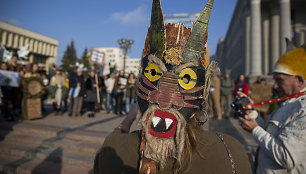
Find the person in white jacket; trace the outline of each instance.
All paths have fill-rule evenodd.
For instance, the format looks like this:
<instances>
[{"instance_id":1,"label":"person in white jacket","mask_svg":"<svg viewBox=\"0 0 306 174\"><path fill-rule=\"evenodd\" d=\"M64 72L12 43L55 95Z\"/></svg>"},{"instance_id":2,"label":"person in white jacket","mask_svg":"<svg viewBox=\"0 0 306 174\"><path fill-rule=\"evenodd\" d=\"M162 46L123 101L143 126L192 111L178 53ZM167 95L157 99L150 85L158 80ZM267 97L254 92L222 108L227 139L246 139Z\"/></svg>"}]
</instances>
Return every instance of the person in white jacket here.
<instances>
[{"instance_id":1,"label":"person in white jacket","mask_svg":"<svg viewBox=\"0 0 306 174\"><path fill-rule=\"evenodd\" d=\"M299 97L289 99L280 104L279 108L269 115L264 120L258 115L256 111L249 112L244 118L239 118L242 128L252 133L254 139L258 142L259 146L255 168L257 174L281 174L285 173L294 174L302 174L306 173L306 95L301 92L306 91L306 46L298 48L295 48L284 55L279 59L273 72L273 77L275 81L273 88L278 92L279 97L287 97L296 94L300 94Z\"/></svg>"}]
</instances>

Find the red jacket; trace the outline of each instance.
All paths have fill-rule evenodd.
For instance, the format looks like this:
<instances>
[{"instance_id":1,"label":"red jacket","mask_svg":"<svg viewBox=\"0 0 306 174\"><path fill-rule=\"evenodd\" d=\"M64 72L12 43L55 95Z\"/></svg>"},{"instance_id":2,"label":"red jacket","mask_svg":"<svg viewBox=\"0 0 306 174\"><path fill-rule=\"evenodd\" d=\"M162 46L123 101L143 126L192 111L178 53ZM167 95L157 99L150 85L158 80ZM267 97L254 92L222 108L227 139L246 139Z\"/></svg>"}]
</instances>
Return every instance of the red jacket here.
<instances>
[{"instance_id":1,"label":"red jacket","mask_svg":"<svg viewBox=\"0 0 306 174\"><path fill-rule=\"evenodd\" d=\"M239 82L237 83L238 82L235 83L234 96L236 96L238 91L242 92L247 95L248 95L249 91L249 87L248 83L244 82L241 88L241 85L240 87L238 86Z\"/></svg>"}]
</instances>

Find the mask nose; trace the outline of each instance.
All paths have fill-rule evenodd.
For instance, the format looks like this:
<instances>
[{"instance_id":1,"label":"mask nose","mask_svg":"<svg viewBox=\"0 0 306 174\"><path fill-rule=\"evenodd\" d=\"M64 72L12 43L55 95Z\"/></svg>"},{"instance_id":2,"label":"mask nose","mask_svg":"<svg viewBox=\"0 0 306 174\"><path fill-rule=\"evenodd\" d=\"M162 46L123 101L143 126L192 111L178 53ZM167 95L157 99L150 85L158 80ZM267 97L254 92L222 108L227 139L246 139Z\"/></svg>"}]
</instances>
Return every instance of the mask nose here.
<instances>
[{"instance_id":1,"label":"mask nose","mask_svg":"<svg viewBox=\"0 0 306 174\"><path fill-rule=\"evenodd\" d=\"M166 72L161 78L159 82L159 86L158 93L159 93L157 101L161 109L170 109L173 105L179 107L183 106L183 98L178 89L178 76L175 74L171 72Z\"/></svg>"}]
</instances>

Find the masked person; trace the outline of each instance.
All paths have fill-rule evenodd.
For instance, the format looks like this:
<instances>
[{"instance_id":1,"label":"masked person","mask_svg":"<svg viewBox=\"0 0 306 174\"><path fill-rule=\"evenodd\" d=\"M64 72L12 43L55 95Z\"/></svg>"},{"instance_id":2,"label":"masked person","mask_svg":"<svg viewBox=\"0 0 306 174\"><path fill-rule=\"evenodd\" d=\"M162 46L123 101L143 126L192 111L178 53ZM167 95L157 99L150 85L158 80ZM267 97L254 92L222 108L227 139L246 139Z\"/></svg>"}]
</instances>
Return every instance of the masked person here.
<instances>
[{"instance_id":1,"label":"masked person","mask_svg":"<svg viewBox=\"0 0 306 174\"><path fill-rule=\"evenodd\" d=\"M233 173L234 171L240 173L251 173L247 156L241 144L230 136L218 134L207 131L203 131L201 125L206 114L208 104L207 102L209 91L209 81L216 67L215 61L207 65L205 57L200 56L205 44L207 39L207 25L214 0L210 0L201 14L192 31L181 24L164 24L160 0L153 0L151 23L145 44L144 55L141 61L141 71L137 81L137 102L140 110L139 115L142 128L141 132L128 133L124 133L124 124L115 129L113 133L106 138L102 148L96 155L94 169L94 173L155 173Z\"/></svg>"},{"instance_id":2,"label":"masked person","mask_svg":"<svg viewBox=\"0 0 306 174\"><path fill-rule=\"evenodd\" d=\"M250 112L246 118L240 118L242 127L253 134L254 139L258 142L259 146L256 163L256 173L261 174L281 174L285 173L292 174L298 174L306 173L306 121L306 92L306 73L305 69L306 65L306 46L301 46L303 47L293 49L285 54L279 59L273 72L274 83L273 88L277 93L279 97L289 97L295 94L295 97L282 102L276 110L275 110L263 120L256 111Z\"/></svg>"}]
</instances>

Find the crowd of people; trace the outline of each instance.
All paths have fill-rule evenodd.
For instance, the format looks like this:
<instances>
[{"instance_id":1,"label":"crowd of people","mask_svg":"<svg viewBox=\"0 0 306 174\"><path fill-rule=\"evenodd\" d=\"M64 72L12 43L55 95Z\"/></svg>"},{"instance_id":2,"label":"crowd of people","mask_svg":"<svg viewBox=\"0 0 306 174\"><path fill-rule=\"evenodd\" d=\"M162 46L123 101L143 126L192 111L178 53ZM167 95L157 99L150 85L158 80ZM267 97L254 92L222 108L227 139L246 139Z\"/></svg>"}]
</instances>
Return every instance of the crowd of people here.
<instances>
[{"instance_id":1,"label":"crowd of people","mask_svg":"<svg viewBox=\"0 0 306 174\"><path fill-rule=\"evenodd\" d=\"M256 102L262 101L277 97L277 95L272 87L272 83L268 84L266 78L261 76L257 76L255 83L250 83L248 78L241 74L237 78L235 81L231 79L229 71L226 71L223 76L216 75L212 77L211 82L209 102L210 103L209 108L209 118L215 118L215 113L217 120L221 120L222 118L229 119L230 116L236 116L232 109L231 105L234 100L239 97L238 93L244 93L245 95L253 97ZM268 105L256 108L264 117L266 114L271 112L277 108L276 104L271 104L270 108Z\"/></svg>"},{"instance_id":2,"label":"crowd of people","mask_svg":"<svg viewBox=\"0 0 306 174\"><path fill-rule=\"evenodd\" d=\"M84 68L79 67L68 76L58 67L54 76L49 78L44 74L39 74L37 64L22 66L17 64L17 57L13 57L10 63L1 63L1 70L19 72L22 79L34 77L40 77L44 85L44 92L40 93L42 103L48 97L52 99L53 107L56 115L60 115L64 107L68 107L68 114L73 118L82 118L82 108L87 108L89 118L93 117L97 108L104 107L107 113L122 114L128 113L123 121L106 137L100 150L96 153L93 169L95 174L116 173L138 173L145 174L168 173L214 173L299 174L306 173L306 106L306 46L292 48L278 59L272 73L274 84L270 91L277 99L264 102L259 102L264 104L277 103L277 107L265 116L255 110L253 101L256 97L253 86L260 85L266 85L266 80L260 77L251 85L243 75L239 75L235 83L230 77L229 72L225 72L224 76L220 79L217 74L217 63L213 61L206 64L203 55L207 37L207 27L214 0L209 0L191 31L182 24L164 24L163 14L160 1L153 0L150 27L146 38L138 84L134 74L129 74L126 79L124 72L112 73L104 77L98 77L96 71L90 69L85 80ZM226 134L205 130L201 127L205 122L208 107L208 116L213 119L216 112L219 121L224 114L227 119L231 114L231 102L237 97L247 99L245 104L240 110L238 122L242 128L250 133L258 144L253 171L252 172L246 151L242 144L234 138ZM17 87L1 85L1 109L7 119L12 120L21 113L23 82ZM140 130L130 132L131 126L137 115ZM133 104L137 96L137 104ZM259 90L259 94L266 92Z\"/></svg>"},{"instance_id":3,"label":"crowd of people","mask_svg":"<svg viewBox=\"0 0 306 174\"><path fill-rule=\"evenodd\" d=\"M22 114L22 108L24 95L23 86L23 79L33 77L41 77L41 82L45 84L43 86L47 85L49 80L48 80L46 75L44 71L39 70L38 64L28 64L24 65L18 63L18 58L17 54L14 54L11 59L11 61L7 63L2 61L0 69L2 71L15 72L14 80L9 78L5 79L7 84L1 84L0 92L1 100L0 99L1 112L5 119L11 121L21 118ZM42 90L41 100L44 101L46 96L45 86ZM41 110L45 109L42 104ZM13 83L13 86L9 85Z\"/></svg>"},{"instance_id":4,"label":"crowd of people","mask_svg":"<svg viewBox=\"0 0 306 174\"><path fill-rule=\"evenodd\" d=\"M41 108L42 113L46 111L44 104L48 101L52 103L54 115L59 116L68 110L68 115L74 118L82 118L82 113L87 112L89 117L94 117L96 112L100 110L105 110L109 113L119 114L122 115L129 111L130 107L136 100L136 76L132 73L126 78L123 71L119 71L117 76L115 72L103 77L98 75L99 72L92 70L87 70L84 68L76 68L74 72L69 73L65 72L60 68L54 68L55 73L52 75L46 74L46 71L39 69L37 64L30 64L23 65L18 63L18 56L15 54L9 62L1 62L1 70L3 71L17 72L20 79L17 86L11 86L7 84L1 84L0 97L1 113L7 121L12 121L23 118L23 108L24 79L32 77L38 77L42 85L42 91L40 92ZM88 75L83 73L88 72Z\"/></svg>"},{"instance_id":5,"label":"crowd of people","mask_svg":"<svg viewBox=\"0 0 306 174\"><path fill-rule=\"evenodd\" d=\"M242 74L237 77L236 81L232 80L230 76L230 74L227 70L222 77L218 77L218 75L214 75L211 80L210 93L209 101L210 105L209 110L209 118L214 118L214 113L216 113L218 121L219 119L220 121L223 117L227 119L231 116L231 104L237 95L238 92L241 92L247 95L250 95L251 91L250 90L250 85L248 81L249 80L244 78L246 77ZM264 79L259 76L258 78L260 79Z\"/></svg>"}]
</instances>

